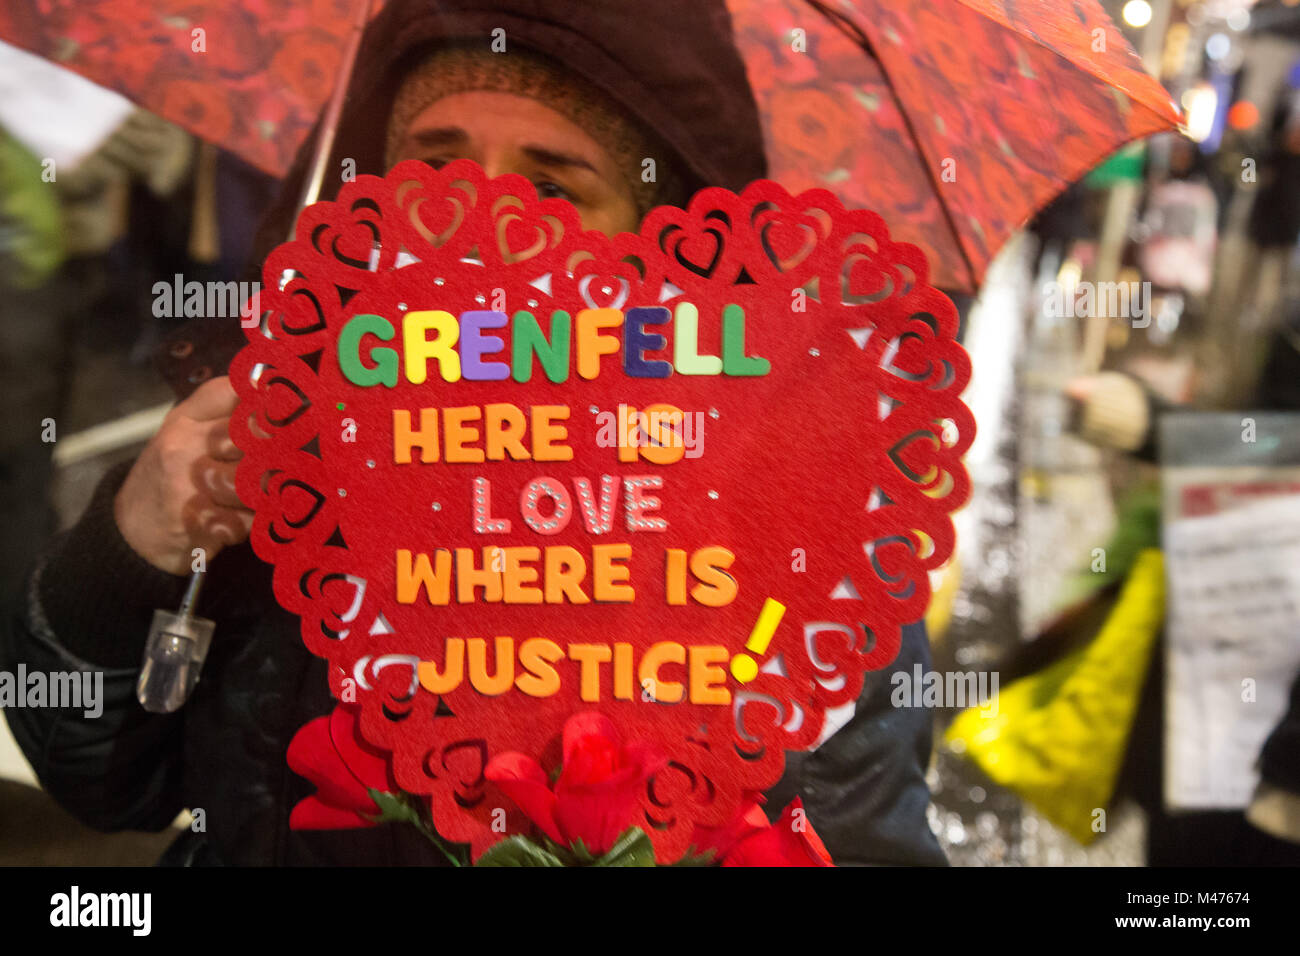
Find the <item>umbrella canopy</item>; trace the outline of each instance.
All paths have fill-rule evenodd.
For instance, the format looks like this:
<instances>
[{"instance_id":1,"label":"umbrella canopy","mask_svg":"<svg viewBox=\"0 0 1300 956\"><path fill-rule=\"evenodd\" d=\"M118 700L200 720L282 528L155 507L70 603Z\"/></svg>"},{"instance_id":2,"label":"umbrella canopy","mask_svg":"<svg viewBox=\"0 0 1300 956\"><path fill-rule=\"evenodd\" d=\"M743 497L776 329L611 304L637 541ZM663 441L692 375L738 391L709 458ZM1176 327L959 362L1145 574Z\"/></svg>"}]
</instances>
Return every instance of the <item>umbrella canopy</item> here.
<instances>
[{"instance_id":1,"label":"umbrella canopy","mask_svg":"<svg viewBox=\"0 0 1300 956\"><path fill-rule=\"evenodd\" d=\"M973 291L1005 238L1070 183L1122 144L1177 125L1178 111L1095 0L1020 3L974 0L729 0L736 35L763 118L772 177L794 192L817 186L831 189L848 205L869 207L883 215L895 237L921 246L932 263L934 284L953 290ZM329 93L359 0L9 0L0 12L0 36L83 74L276 175L285 172Z\"/></svg>"},{"instance_id":2,"label":"umbrella canopy","mask_svg":"<svg viewBox=\"0 0 1300 956\"><path fill-rule=\"evenodd\" d=\"M264 171L279 176L287 170L330 93L341 62L344 46L362 0L5 0L0 6L0 39L29 50L116 91L201 138L234 152ZM382 8L381 0L372 0L372 13Z\"/></svg>"},{"instance_id":3,"label":"umbrella canopy","mask_svg":"<svg viewBox=\"0 0 1300 956\"><path fill-rule=\"evenodd\" d=\"M1008 2L981 0L729 0L737 36L765 122L771 176L793 192L819 185L834 190L846 204L871 208L883 215L894 237L921 246L930 260L934 284L950 289L972 291L1006 238L1056 195L1125 142L1176 126L1179 114L1166 91L1143 70L1140 60L1096 0Z\"/></svg>"}]
</instances>

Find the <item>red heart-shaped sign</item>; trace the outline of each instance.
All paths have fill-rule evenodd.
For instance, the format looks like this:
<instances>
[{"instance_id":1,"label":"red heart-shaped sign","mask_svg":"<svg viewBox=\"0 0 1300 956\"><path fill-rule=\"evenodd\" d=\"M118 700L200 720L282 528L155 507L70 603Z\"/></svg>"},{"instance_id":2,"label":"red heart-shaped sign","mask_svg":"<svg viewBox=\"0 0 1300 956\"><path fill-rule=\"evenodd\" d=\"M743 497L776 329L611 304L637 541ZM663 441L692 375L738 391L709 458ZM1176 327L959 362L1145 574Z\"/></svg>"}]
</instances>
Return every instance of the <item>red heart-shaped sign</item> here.
<instances>
[{"instance_id":1,"label":"red heart-shaped sign","mask_svg":"<svg viewBox=\"0 0 1300 956\"><path fill-rule=\"evenodd\" d=\"M230 371L240 398L231 433L243 451L238 492L257 513L251 541L274 569L277 599L300 617L306 646L331 662L331 688L356 693L364 738L389 754L398 785L429 798L439 832L480 852L500 838L500 809L514 830L527 823L482 772L493 756L518 750L553 768L565 719L583 709L605 713L624 738L654 744L668 761L641 793L642 821L663 861L687 850L695 827L725 824L745 796L778 780L787 750L809 749L821 738L826 710L857 699L865 672L894 660L901 627L924 616L929 572L952 554L951 512L965 501L969 483L960 459L975 431L960 394L970 374L951 301L926 283L927 265L916 248L892 242L878 216L844 209L824 190L792 197L773 182L756 182L741 194L705 189L685 209L655 209L637 235L584 232L571 205L538 198L522 177L487 178L470 162L439 169L404 162L383 178L361 177L302 218L296 237L267 259L262 304L275 319L256 331ZM371 270L358 267L357 230L374 232Z\"/></svg>"}]
</instances>

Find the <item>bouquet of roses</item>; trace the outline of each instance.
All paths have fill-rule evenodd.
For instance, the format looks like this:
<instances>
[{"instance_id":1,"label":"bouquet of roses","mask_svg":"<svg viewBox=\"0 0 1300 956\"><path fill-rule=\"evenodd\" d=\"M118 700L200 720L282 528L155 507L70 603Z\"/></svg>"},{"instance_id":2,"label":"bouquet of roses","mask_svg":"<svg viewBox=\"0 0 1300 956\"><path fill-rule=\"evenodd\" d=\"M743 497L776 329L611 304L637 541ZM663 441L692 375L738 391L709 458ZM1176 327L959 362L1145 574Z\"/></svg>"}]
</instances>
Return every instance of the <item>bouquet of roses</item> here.
<instances>
[{"instance_id":1,"label":"bouquet of roses","mask_svg":"<svg viewBox=\"0 0 1300 956\"><path fill-rule=\"evenodd\" d=\"M564 727L562 765L549 775L532 755L503 753L490 760L485 774L532 822L535 833L505 836L473 862L478 866L655 866L655 854L648 834L636 824L640 795L648 779L664 766L664 760L645 744L620 742L611 720L599 713L583 712L570 717ZM318 791L295 806L290 822L293 829L337 829L401 823L410 825L441 850L454 865L469 865L467 848L447 845L438 835L426 802L401 791L393 783L387 759L360 738L355 707L339 704L331 715L311 721L296 734L288 751L289 767L315 784ZM770 823L761 807L762 795L754 794L725 827L696 828L693 848L672 865L768 866L833 866L830 856L808 821L799 797L792 800L776 823Z\"/></svg>"}]
</instances>

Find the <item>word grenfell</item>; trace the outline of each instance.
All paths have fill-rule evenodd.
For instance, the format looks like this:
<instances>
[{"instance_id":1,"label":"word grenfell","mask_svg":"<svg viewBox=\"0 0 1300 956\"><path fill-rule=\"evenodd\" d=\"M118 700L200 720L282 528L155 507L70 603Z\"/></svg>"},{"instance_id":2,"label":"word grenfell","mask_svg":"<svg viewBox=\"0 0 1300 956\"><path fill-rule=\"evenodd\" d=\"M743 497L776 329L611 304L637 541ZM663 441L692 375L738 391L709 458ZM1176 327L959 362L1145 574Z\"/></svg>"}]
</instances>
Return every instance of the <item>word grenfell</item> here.
<instances>
[{"instance_id":1,"label":"word grenfell","mask_svg":"<svg viewBox=\"0 0 1300 956\"><path fill-rule=\"evenodd\" d=\"M746 315L741 305L727 304L711 327L720 343L719 355L700 353L700 312L693 303L682 302L671 312L663 306L635 307L624 312L613 308L587 308L572 317L564 310L553 310L546 333L534 313L522 309L511 316L499 311L470 310L457 315L441 309L412 309L403 314L399 329L388 318L375 314L358 314L349 319L337 339L337 356L340 370L349 382L364 387L395 387L401 374L411 384L422 385L434 374L444 382L477 381L531 381L538 366L551 383L567 382L574 370L582 380L596 379L608 363L602 359L622 355L617 363L626 377L663 380L674 375L748 377L769 375L771 366L767 358L746 354ZM400 343L400 351L379 342ZM484 334L501 330L505 335Z\"/></svg>"},{"instance_id":2,"label":"word grenfell","mask_svg":"<svg viewBox=\"0 0 1300 956\"><path fill-rule=\"evenodd\" d=\"M82 709L84 717L91 719L101 717L103 710L103 671L52 672L28 671L24 663L19 663L16 672L0 671L0 709L41 707Z\"/></svg>"},{"instance_id":3,"label":"word grenfell","mask_svg":"<svg viewBox=\"0 0 1300 956\"><path fill-rule=\"evenodd\" d=\"M147 892L115 893L81 893L77 885L73 885L68 893L57 893L51 896L50 925L56 927L131 927L135 936L148 936L151 931L151 894Z\"/></svg>"},{"instance_id":4,"label":"word grenfell","mask_svg":"<svg viewBox=\"0 0 1300 956\"><path fill-rule=\"evenodd\" d=\"M152 314L158 318L228 318L241 317L244 325L256 325L260 320L260 282L184 281L183 276L177 272L170 283L164 280L155 283L152 288L154 299Z\"/></svg>"}]
</instances>

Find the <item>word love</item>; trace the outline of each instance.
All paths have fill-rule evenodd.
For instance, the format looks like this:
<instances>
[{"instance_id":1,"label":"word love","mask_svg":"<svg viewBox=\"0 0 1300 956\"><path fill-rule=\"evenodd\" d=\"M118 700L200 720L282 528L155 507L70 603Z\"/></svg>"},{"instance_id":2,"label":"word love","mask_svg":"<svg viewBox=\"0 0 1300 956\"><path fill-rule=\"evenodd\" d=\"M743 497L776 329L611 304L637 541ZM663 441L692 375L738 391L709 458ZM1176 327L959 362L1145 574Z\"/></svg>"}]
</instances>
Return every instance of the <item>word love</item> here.
<instances>
[{"instance_id":1,"label":"word love","mask_svg":"<svg viewBox=\"0 0 1300 956\"><path fill-rule=\"evenodd\" d=\"M584 477L574 477L573 483L586 529L591 534L608 534L613 528L616 496L621 483L626 524L628 531L667 531L667 520L648 516L660 507L659 498L646 492L663 488L663 478L655 475L624 476L602 475L598 502L590 480ZM519 496L519 511L529 528L541 535L555 535L567 529L574 514L573 497L559 479L541 475L524 485ZM512 528L511 519L492 517L491 482L482 476L474 478L473 499L473 527L477 534L507 534Z\"/></svg>"},{"instance_id":2,"label":"word love","mask_svg":"<svg viewBox=\"0 0 1300 956\"><path fill-rule=\"evenodd\" d=\"M631 378L664 379L676 374L692 376L764 376L771 371L768 359L745 354L745 312L734 303L721 309L720 356L699 353L699 312L692 303L679 303L673 313L663 306L630 308L627 312L611 308L582 309L572 318L564 310L553 310L548 336L530 311L517 311L512 318L500 311L465 311L458 318L446 310L410 310L402 318L401 351L369 341L393 342L398 333L390 319L376 314L355 314L342 329L337 340L337 356L341 373L354 385L396 387L400 370L408 382L418 385L428 381L430 361L436 363L438 376L444 381L530 381L537 364L552 383L566 383L575 364L579 378L591 380L600 376L603 357L622 352L621 370ZM672 328L671 359L650 357L651 353L670 351L669 336L648 330L660 326ZM509 356L510 362L488 360L495 355ZM507 338L485 332L507 329Z\"/></svg>"}]
</instances>

